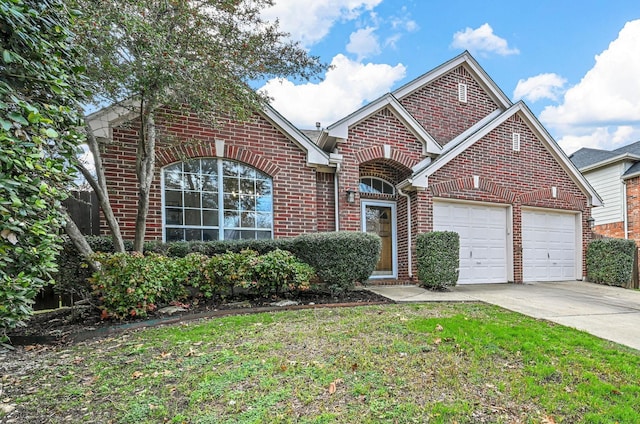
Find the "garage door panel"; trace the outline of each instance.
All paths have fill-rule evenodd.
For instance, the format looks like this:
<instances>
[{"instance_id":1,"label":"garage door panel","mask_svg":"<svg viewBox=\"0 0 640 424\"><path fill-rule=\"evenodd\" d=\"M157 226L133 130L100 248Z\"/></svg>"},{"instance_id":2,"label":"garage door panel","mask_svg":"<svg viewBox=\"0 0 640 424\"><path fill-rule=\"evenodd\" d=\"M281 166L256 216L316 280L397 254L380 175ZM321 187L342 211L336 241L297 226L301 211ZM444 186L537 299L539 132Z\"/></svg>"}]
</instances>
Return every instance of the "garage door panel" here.
<instances>
[{"instance_id":1,"label":"garage door panel","mask_svg":"<svg viewBox=\"0 0 640 424\"><path fill-rule=\"evenodd\" d=\"M522 213L523 266L523 281L550 281L571 280L576 278L576 264L577 234L575 214L547 211L524 211Z\"/></svg>"},{"instance_id":2,"label":"garage door panel","mask_svg":"<svg viewBox=\"0 0 640 424\"><path fill-rule=\"evenodd\" d=\"M507 282L506 227L506 208L499 207L458 203L434 202L434 231L456 231L460 236L460 284L496 282Z\"/></svg>"}]
</instances>

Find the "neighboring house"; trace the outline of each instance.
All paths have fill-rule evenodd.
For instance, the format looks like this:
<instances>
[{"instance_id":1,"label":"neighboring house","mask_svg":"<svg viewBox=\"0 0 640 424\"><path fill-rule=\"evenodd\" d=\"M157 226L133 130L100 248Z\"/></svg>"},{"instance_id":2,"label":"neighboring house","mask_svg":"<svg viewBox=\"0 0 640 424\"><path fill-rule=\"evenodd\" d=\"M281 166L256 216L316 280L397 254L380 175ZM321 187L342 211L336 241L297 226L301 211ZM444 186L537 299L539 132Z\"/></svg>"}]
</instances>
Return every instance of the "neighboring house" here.
<instances>
[{"instance_id":1,"label":"neighboring house","mask_svg":"<svg viewBox=\"0 0 640 424\"><path fill-rule=\"evenodd\" d=\"M287 237L310 232L345 230L375 232L383 239L382 255L372 279L412 281L416 272L415 235L434 230L456 230L461 236L460 283L494 283L582 279L585 274L584 253L591 236L589 225L591 207L600 205L600 198L522 101L514 105L467 52L465 52L395 91L385 95L322 130L301 132L269 106L248 123L221 120L215 127L187 113L158 117L160 140L157 156L157 176L153 185L147 235L149 239L178 240L200 240ZM133 238L136 201L135 152L137 132L111 107L90 116L91 124L100 136L111 139L102 153L113 205L126 237Z\"/></svg>"},{"instance_id":2,"label":"neighboring house","mask_svg":"<svg viewBox=\"0 0 640 424\"><path fill-rule=\"evenodd\" d=\"M594 220L594 232L609 237L634 239L640 245L640 141L611 151L588 148L582 148L571 155L570 159L582 173L602 198L604 206L593 210L592 216Z\"/></svg>"}]
</instances>

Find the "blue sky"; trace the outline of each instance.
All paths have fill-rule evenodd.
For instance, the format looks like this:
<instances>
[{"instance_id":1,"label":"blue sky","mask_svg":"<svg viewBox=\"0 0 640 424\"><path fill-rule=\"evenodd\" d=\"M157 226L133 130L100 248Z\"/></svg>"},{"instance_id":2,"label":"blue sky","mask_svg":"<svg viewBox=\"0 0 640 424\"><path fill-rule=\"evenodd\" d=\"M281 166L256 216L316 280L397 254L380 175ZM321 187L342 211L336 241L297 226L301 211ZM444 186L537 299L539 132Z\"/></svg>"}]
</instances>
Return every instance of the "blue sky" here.
<instances>
[{"instance_id":1,"label":"blue sky","mask_svg":"<svg viewBox=\"0 0 640 424\"><path fill-rule=\"evenodd\" d=\"M260 85L274 99L272 105L299 128L313 128L318 121L327 126L370 101L406 83L468 49L502 90L514 101L523 99L568 154L582 147L610 149L640 140L640 3L636 1L550 0L523 2L450 0L445 2L422 0L276 0L276 5L264 13L268 19L278 18L283 29L315 55L334 66L321 80L308 82L272 80Z\"/></svg>"}]
</instances>

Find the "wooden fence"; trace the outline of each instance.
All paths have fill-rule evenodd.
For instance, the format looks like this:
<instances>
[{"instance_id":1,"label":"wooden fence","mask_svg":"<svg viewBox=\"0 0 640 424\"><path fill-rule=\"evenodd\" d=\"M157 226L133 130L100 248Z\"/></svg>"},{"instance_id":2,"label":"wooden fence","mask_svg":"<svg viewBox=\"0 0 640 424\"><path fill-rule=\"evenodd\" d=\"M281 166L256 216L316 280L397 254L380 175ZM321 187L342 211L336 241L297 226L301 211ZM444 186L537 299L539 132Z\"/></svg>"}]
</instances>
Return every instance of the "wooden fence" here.
<instances>
[{"instance_id":1,"label":"wooden fence","mask_svg":"<svg viewBox=\"0 0 640 424\"><path fill-rule=\"evenodd\" d=\"M67 209L71 217L83 234L88 235L100 235L100 212L99 205L96 194L92 191L72 191L67 199L63 203Z\"/></svg>"}]
</instances>

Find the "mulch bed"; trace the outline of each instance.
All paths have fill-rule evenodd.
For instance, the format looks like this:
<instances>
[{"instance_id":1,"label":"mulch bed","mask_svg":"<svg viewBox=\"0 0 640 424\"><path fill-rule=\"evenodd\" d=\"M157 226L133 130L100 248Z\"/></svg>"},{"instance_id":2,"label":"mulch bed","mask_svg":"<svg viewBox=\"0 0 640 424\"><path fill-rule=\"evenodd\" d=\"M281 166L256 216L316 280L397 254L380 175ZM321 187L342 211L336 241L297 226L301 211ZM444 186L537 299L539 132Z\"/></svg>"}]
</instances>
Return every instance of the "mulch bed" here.
<instances>
[{"instance_id":1,"label":"mulch bed","mask_svg":"<svg viewBox=\"0 0 640 424\"><path fill-rule=\"evenodd\" d=\"M89 339L102 337L133 329L163 325L210 317L285 310L330 307L340 307L392 303L389 299L367 290L357 289L336 295L316 292L304 292L293 298L272 297L268 298L242 297L229 298L222 302L201 302L189 304L186 310L175 311L171 314L161 312L163 307L151 313L145 318L123 320L101 320L100 310L90 305L83 305L72 308L63 308L35 314L26 322L26 326L16 329L9 334L11 344L16 345L60 344L73 343ZM275 306L276 302L288 300L296 303L283 306Z\"/></svg>"}]
</instances>

